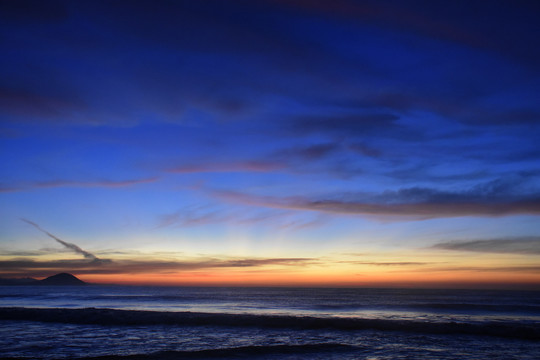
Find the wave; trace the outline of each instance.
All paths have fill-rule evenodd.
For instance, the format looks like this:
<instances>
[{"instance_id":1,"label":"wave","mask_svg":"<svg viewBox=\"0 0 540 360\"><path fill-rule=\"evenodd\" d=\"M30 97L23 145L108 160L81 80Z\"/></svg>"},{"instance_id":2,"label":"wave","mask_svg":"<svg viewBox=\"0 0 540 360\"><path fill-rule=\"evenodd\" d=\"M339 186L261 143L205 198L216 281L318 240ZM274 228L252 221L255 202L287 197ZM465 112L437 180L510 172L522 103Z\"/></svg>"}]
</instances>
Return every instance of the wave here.
<instances>
[{"instance_id":1,"label":"wave","mask_svg":"<svg viewBox=\"0 0 540 360\"><path fill-rule=\"evenodd\" d=\"M325 343L321 344L282 345L251 346L187 351L163 351L149 354L131 355L121 356L123 355L113 355L79 358L86 360L119 360L123 359L138 360L153 360L157 359L161 360L174 359L198 359L221 358L233 359L242 358L249 358L272 355L286 355L290 354L299 355L308 355L311 353L315 353L319 355L322 353L328 352L333 354L337 352L345 352L357 349L359 347L335 343Z\"/></svg>"},{"instance_id":2,"label":"wave","mask_svg":"<svg viewBox=\"0 0 540 360\"><path fill-rule=\"evenodd\" d=\"M330 311L345 311L349 312L367 310L391 310L396 311L451 312L486 314L521 314L540 315L540 306L534 305L529 305L515 304L517 305L495 304L453 303L425 303L423 304L410 304L388 305L381 305L377 306L360 304L325 304L315 305L310 308L315 310Z\"/></svg>"},{"instance_id":3,"label":"wave","mask_svg":"<svg viewBox=\"0 0 540 360\"><path fill-rule=\"evenodd\" d=\"M428 303L426 304L413 304L408 307L415 308L425 309L444 310L473 311L488 312L496 312L500 313L502 312L523 313L540 314L540 306L534 305L521 305L487 304L461 303Z\"/></svg>"},{"instance_id":4,"label":"wave","mask_svg":"<svg viewBox=\"0 0 540 360\"><path fill-rule=\"evenodd\" d=\"M92 324L108 326L125 325L164 325L249 327L268 328L308 329L330 329L347 331L356 330L370 330L414 332L436 334L456 334L483 335L521 339L540 340L540 327L537 322L496 321L474 322L436 322L408 320L375 319L297 316L213 313L144 311L88 308L78 309L56 308L32 308L13 307L9 308L0 308L0 320L19 320L81 324Z\"/></svg>"}]
</instances>

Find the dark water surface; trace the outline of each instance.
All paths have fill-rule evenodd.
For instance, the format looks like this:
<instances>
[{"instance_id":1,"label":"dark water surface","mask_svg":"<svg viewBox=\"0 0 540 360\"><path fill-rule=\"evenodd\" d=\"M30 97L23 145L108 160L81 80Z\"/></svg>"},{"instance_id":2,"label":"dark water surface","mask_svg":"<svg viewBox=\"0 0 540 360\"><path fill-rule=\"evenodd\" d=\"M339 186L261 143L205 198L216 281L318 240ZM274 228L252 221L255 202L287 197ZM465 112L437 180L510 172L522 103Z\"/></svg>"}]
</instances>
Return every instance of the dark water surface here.
<instances>
[{"instance_id":1,"label":"dark water surface","mask_svg":"<svg viewBox=\"0 0 540 360\"><path fill-rule=\"evenodd\" d=\"M92 286L80 287L56 287L4 286L0 291L0 356L39 359L70 359L83 357L141 355L140 359L218 359L433 359L540 359L540 292L468 290L370 289L213 288Z\"/></svg>"}]
</instances>

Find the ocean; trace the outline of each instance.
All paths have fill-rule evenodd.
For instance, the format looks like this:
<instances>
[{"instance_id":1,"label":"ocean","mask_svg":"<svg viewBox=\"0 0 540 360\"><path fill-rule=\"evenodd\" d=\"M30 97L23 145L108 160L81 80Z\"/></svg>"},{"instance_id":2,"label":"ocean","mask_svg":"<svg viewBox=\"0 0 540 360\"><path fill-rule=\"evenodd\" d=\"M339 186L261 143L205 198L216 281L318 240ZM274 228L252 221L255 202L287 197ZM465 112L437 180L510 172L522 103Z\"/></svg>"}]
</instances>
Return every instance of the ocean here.
<instances>
[{"instance_id":1,"label":"ocean","mask_svg":"<svg viewBox=\"0 0 540 360\"><path fill-rule=\"evenodd\" d=\"M0 357L19 359L130 359L361 359L372 360L395 359L540 359L540 292L536 291L334 288L247 288L106 286L92 285L79 287L19 286L0 286Z\"/></svg>"}]
</instances>

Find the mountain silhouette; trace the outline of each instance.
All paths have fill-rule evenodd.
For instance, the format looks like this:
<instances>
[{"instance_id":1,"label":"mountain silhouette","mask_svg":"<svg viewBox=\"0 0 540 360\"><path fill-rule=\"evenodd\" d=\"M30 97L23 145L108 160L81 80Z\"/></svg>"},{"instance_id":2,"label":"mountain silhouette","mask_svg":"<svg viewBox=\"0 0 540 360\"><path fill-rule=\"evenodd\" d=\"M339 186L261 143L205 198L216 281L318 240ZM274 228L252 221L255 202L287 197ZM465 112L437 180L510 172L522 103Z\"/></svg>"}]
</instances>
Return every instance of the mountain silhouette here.
<instances>
[{"instance_id":1,"label":"mountain silhouette","mask_svg":"<svg viewBox=\"0 0 540 360\"><path fill-rule=\"evenodd\" d=\"M37 282L37 285L43 285L64 286L66 285L71 286L87 285L87 283L79 279L73 275L68 273L61 273L54 275L44 279Z\"/></svg>"}]
</instances>

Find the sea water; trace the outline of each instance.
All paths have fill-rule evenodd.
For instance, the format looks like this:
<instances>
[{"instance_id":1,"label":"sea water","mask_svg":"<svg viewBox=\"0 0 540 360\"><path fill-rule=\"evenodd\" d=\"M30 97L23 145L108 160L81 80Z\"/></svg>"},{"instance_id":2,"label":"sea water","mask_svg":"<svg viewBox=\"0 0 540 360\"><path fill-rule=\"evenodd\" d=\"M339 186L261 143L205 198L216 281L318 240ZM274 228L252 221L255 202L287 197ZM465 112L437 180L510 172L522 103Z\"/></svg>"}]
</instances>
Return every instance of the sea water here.
<instances>
[{"instance_id":1,"label":"sea water","mask_svg":"<svg viewBox=\"0 0 540 360\"><path fill-rule=\"evenodd\" d=\"M155 359L165 357L223 359L415 359L540 359L540 292L527 291L389 289L269 288L162 287L92 286L79 287L3 286L0 292L0 356L39 359L61 359L102 356L142 355Z\"/></svg>"}]
</instances>

